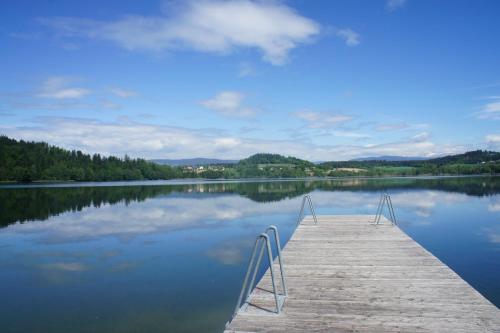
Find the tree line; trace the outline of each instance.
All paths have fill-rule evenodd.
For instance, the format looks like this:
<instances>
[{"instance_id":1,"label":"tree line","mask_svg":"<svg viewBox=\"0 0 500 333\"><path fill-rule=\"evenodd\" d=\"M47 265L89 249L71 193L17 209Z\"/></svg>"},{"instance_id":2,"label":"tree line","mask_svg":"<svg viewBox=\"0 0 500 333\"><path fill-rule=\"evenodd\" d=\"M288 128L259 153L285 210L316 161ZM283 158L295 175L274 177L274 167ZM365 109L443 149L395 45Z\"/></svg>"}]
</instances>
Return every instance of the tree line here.
<instances>
[{"instance_id":1,"label":"tree line","mask_svg":"<svg viewBox=\"0 0 500 333\"><path fill-rule=\"evenodd\" d=\"M168 179L181 177L181 171L166 165L158 165L143 159L133 159L126 156L122 159L114 156L105 157L99 154L86 154L78 150L67 150L50 145L44 142L33 142L11 139L6 136L0 136L0 180L7 181L29 182L39 180L70 181L106 181L156 179Z\"/></svg>"},{"instance_id":2,"label":"tree line","mask_svg":"<svg viewBox=\"0 0 500 333\"><path fill-rule=\"evenodd\" d=\"M320 177L369 176L402 176L496 174L500 173L500 153L480 150L428 160L408 161L385 161L381 160L326 162L317 164L293 157L276 154L255 154L234 164L219 165L198 170L191 168L163 165L137 158L107 156L86 154L78 150L66 150L46 143L11 139L6 136L0 136L0 181L30 182L35 181L109 181L132 180L149 180L183 178L233 179L242 178L297 178L313 176Z\"/></svg>"}]
</instances>

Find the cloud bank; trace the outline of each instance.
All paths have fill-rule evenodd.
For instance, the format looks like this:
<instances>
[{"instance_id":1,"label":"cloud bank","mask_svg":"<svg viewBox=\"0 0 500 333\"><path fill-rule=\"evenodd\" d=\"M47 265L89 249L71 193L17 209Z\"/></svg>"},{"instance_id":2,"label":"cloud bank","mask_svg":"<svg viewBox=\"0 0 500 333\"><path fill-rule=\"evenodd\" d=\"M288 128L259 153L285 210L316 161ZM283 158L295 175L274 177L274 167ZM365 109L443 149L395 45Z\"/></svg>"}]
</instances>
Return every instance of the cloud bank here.
<instances>
[{"instance_id":1,"label":"cloud bank","mask_svg":"<svg viewBox=\"0 0 500 333\"><path fill-rule=\"evenodd\" d=\"M261 139L241 137L228 134L224 131L187 128L140 123L127 120L108 122L89 119L54 117L41 117L31 125L13 126L0 126L0 133L19 139L43 141L70 149L78 149L88 153L111 154L121 156L127 154L133 157L152 158L176 158L207 157L233 159L240 159L259 152L265 152L296 156L314 161L319 160L344 160L365 156L393 155L430 157L445 154L461 153L471 148L458 145L440 144L433 142L431 136L425 132L403 140L384 143L370 143L361 145L319 144L313 143L309 140L298 139Z\"/></svg>"}]
</instances>

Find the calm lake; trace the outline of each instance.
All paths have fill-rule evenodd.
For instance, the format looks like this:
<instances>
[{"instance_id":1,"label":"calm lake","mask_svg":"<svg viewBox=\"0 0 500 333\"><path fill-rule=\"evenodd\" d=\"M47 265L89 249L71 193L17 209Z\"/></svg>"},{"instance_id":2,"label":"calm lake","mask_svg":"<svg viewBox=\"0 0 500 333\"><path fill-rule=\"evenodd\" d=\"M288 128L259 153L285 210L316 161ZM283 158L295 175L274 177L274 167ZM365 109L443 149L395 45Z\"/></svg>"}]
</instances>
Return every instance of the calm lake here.
<instances>
[{"instance_id":1,"label":"calm lake","mask_svg":"<svg viewBox=\"0 0 500 333\"><path fill-rule=\"evenodd\" d=\"M466 177L461 178L393 179L365 179L192 183L158 182L0 187L0 332L221 332L236 302L255 237L270 224L278 225L283 245L289 239L294 230L303 195L310 193L318 214L375 214L380 194L387 190L391 195L399 225L408 234L450 267L494 304L500 307L500 177Z\"/></svg>"}]
</instances>

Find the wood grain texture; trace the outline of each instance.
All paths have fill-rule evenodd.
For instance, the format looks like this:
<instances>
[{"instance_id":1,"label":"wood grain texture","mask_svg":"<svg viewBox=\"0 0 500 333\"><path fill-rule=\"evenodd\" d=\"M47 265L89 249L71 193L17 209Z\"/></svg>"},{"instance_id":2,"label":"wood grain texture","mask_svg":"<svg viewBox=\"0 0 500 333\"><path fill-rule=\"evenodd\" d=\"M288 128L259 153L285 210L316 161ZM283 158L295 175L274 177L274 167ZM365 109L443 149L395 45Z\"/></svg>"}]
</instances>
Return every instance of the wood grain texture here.
<instances>
[{"instance_id":1,"label":"wood grain texture","mask_svg":"<svg viewBox=\"0 0 500 333\"><path fill-rule=\"evenodd\" d=\"M314 224L311 216L305 217L284 248L283 256L288 295L280 315L274 313L274 301L269 270L265 273L250 296L248 307L236 315L226 328L226 333L249 332L406 332L483 332L500 333L500 310L492 304L448 267L384 217L379 225L372 225L374 215L318 216L318 223ZM274 267L279 276L279 267L276 260Z\"/></svg>"}]
</instances>

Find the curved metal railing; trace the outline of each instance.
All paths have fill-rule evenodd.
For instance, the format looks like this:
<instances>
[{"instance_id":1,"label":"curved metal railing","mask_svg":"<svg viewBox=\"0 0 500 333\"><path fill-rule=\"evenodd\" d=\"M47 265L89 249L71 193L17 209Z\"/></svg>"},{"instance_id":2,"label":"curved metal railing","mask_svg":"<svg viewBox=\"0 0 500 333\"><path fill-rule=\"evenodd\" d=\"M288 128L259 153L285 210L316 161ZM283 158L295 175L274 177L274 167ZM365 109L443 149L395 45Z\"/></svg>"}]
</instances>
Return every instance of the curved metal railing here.
<instances>
[{"instance_id":1,"label":"curved metal railing","mask_svg":"<svg viewBox=\"0 0 500 333\"><path fill-rule=\"evenodd\" d=\"M298 226L304 217L304 211L306 200L308 201L309 207L313 217L315 224L317 224L317 219L312 201L311 196L309 195L305 195L302 201L301 207L297 222L297 226Z\"/></svg>"},{"instance_id":2,"label":"curved metal railing","mask_svg":"<svg viewBox=\"0 0 500 333\"><path fill-rule=\"evenodd\" d=\"M271 225L262 233L256 238L251 256L243 283L235 309L231 318L226 325L229 324L239 311L244 311L248 306L251 293L253 290L256 277L265 249L267 250L268 263L272 282L273 292L275 300L275 313L280 314L287 294L284 268L281 253L281 248L277 226ZM272 230L276 246L281 277L282 293L278 292L276 281L276 273L273 267L273 259L271 243L269 234Z\"/></svg>"},{"instance_id":3,"label":"curved metal railing","mask_svg":"<svg viewBox=\"0 0 500 333\"><path fill-rule=\"evenodd\" d=\"M384 206L387 205L389 212L389 219L393 225L397 225L397 222L394 211L391 198L389 194L387 193L382 193L379 202L376 215L375 216L375 220L372 222L375 224L379 224L382 214Z\"/></svg>"}]
</instances>

